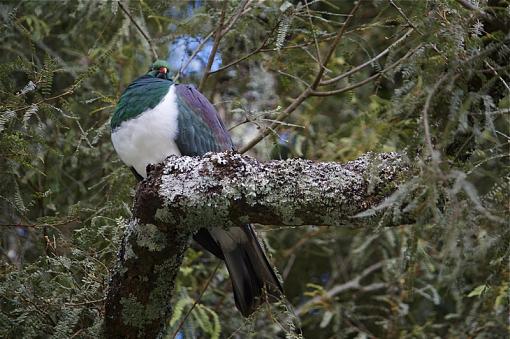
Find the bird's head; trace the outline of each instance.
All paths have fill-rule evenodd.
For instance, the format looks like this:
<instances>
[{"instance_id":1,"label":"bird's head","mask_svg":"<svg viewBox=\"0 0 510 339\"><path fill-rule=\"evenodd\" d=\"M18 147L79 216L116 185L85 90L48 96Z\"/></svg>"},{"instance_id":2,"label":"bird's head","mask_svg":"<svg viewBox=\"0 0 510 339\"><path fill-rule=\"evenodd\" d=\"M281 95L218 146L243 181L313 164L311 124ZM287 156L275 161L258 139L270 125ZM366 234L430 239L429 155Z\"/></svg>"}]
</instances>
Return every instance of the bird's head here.
<instances>
[{"instance_id":1,"label":"bird's head","mask_svg":"<svg viewBox=\"0 0 510 339\"><path fill-rule=\"evenodd\" d=\"M148 75L158 78L163 79L172 80L172 79L169 73L169 64L164 60L156 60L150 67L150 68L147 74Z\"/></svg>"}]
</instances>

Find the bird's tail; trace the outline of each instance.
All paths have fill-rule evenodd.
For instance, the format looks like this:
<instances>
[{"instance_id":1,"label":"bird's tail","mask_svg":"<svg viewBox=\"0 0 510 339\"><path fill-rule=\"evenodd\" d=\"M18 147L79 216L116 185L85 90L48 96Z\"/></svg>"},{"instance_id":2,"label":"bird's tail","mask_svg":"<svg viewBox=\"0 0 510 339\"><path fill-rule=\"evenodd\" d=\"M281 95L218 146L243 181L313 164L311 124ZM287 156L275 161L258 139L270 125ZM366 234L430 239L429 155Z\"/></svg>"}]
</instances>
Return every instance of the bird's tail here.
<instances>
[{"instance_id":1,"label":"bird's tail","mask_svg":"<svg viewBox=\"0 0 510 339\"><path fill-rule=\"evenodd\" d=\"M212 237L217 243L221 249L232 283L236 306L246 318L254 312L259 305L265 301L269 301L273 302L279 300L283 293L283 289L275 273L258 241L255 233L250 225L245 225L241 227L231 228L227 230L219 228L210 229L209 231Z\"/></svg>"}]
</instances>

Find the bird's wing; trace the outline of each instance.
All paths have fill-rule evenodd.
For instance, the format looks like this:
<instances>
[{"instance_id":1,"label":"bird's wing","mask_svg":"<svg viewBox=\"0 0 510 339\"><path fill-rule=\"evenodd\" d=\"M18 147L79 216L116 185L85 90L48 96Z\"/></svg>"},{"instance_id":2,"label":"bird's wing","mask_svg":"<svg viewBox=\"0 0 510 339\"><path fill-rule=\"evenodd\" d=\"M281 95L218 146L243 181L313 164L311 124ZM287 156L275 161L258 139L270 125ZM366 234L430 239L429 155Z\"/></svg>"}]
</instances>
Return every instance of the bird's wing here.
<instances>
[{"instance_id":1,"label":"bird's wing","mask_svg":"<svg viewBox=\"0 0 510 339\"><path fill-rule=\"evenodd\" d=\"M176 93L179 112L178 120L179 130L176 142L182 155L195 156L199 156L209 152L219 152L234 149L230 136L218 115L216 110L209 100L191 85L180 84L176 86Z\"/></svg>"},{"instance_id":2,"label":"bird's wing","mask_svg":"<svg viewBox=\"0 0 510 339\"><path fill-rule=\"evenodd\" d=\"M244 316L249 316L265 300L273 301L278 299L283 290L274 271L257 240L255 233L250 225L244 225L237 228L225 229L221 228L201 229L194 235L194 239L206 249L221 259L225 260L232 282L236 305ZM179 111L178 121L179 125L179 132L176 142L182 155L199 156L207 152L218 152L234 149L230 136L212 104L199 92L191 85L176 85L176 93Z\"/></svg>"},{"instance_id":3,"label":"bird's wing","mask_svg":"<svg viewBox=\"0 0 510 339\"><path fill-rule=\"evenodd\" d=\"M111 127L114 131L124 121L137 116L148 109L152 109L160 103L163 97L167 94L172 83L171 81L156 78L144 75L131 83L124 91L116 107L111 120Z\"/></svg>"}]
</instances>

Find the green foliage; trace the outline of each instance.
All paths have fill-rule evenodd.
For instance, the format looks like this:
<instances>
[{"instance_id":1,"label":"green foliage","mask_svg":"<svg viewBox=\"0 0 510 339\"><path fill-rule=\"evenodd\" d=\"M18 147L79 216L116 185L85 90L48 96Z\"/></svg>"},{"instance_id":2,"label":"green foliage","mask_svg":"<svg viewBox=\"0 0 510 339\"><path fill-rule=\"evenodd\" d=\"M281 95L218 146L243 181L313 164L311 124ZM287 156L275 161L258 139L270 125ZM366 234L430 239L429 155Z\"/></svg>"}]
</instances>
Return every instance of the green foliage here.
<instances>
[{"instance_id":1,"label":"green foliage","mask_svg":"<svg viewBox=\"0 0 510 339\"><path fill-rule=\"evenodd\" d=\"M316 227L264 229L272 255L284 278L288 302L263 308L246 320L235 309L227 272L220 268L198 301L215 266L215 259L190 248L179 276L167 337L172 335L182 321L185 337L241 337L271 338L276 336L326 338L335 337L508 337L510 232L509 221L510 162L510 77L509 6L502 0L479 1L487 16L465 9L456 1L373 1L364 1L327 67L325 79L330 79L375 57L414 25L413 33L365 68L319 90L343 89L382 71L381 77L338 95L308 98L286 122L252 151L259 158L299 156L322 161L348 161L367 151L404 151L415 164L415 174L382 205L359 216L366 218L367 228L362 230ZM116 2L69 1L50 8L44 0L0 3L0 221L0 337L99 337L109 270L113 266L125 219L129 218L135 181L117 158L109 140L109 119L122 90L153 61L148 44ZM223 116L239 146L275 119L310 83L318 70L316 44L323 56L352 5L349 1L318 1L306 6L289 2L254 2L225 35L219 47L224 66L262 48L239 63L209 77L205 90ZM123 1L134 18L149 33L161 59L166 56L168 41L185 34L205 36L218 25L222 6L208 1L189 16L170 16L167 1ZM240 1L228 1L226 17L234 16ZM173 10L185 11L189 3L179 2ZM383 227L389 223L402 225L394 228Z\"/></svg>"}]
</instances>

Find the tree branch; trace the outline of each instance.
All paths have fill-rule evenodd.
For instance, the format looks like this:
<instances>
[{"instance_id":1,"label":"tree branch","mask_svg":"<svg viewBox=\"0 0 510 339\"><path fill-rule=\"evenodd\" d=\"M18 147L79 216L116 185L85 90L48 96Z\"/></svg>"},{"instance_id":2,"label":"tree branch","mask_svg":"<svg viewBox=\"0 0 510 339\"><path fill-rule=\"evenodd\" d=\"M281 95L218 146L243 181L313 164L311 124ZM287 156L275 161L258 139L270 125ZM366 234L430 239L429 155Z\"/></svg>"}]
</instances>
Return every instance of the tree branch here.
<instances>
[{"instance_id":1,"label":"tree branch","mask_svg":"<svg viewBox=\"0 0 510 339\"><path fill-rule=\"evenodd\" d=\"M355 67L350 70L331 79L325 80L320 82L320 86L324 85L328 85L332 84L353 74L361 70L367 66L372 64L379 59L388 54L391 49L402 42L404 40L413 32L413 29L409 29L404 35L390 45L380 53L378 55L362 64Z\"/></svg>"},{"instance_id":2,"label":"tree branch","mask_svg":"<svg viewBox=\"0 0 510 339\"><path fill-rule=\"evenodd\" d=\"M118 4L120 8L134 25L147 42L148 43L152 53L152 55L154 59L158 59L158 55L150 37L149 36L136 21L133 17L130 12L124 5L120 0Z\"/></svg>"},{"instance_id":3,"label":"tree branch","mask_svg":"<svg viewBox=\"0 0 510 339\"><path fill-rule=\"evenodd\" d=\"M404 56L385 68L381 71L367 78L352 85L333 90L327 91L314 91L309 95L314 96L319 96L323 97L328 96L335 95L346 92L353 89L360 87L372 81L377 79L385 73L399 65L399 64L412 55L422 47L422 44L409 51Z\"/></svg>"},{"instance_id":4,"label":"tree branch","mask_svg":"<svg viewBox=\"0 0 510 339\"><path fill-rule=\"evenodd\" d=\"M368 292L386 287L386 283L373 283L369 285L362 285L361 280L377 270L381 269L383 266L383 262L379 262L370 266L364 270L357 276L351 280L342 284L336 285L321 295L316 296L309 300L304 303L295 310L295 314L302 315L316 305L320 303L331 299L338 294L342 293L346 291L354 289L363 291Z\"/></svg>"},{"instance_id":5,"label":"tree branch","mask_svg":"<svg viewBox=\"0 0 510 339\"><path fill-rule=\"evenodd\" d=\"M478 7L478 6L471 2L467 0L456 0L457 3L466 9L473 11L480 15L486 19L491 19L491 16L487 13Z\"/></svg>"},{"instance_id":6,"label":"tree branch","mask_svg":"<svg viewBox=\"0 0 510 339\"><path fill-rule=\"evenodd\" d=\"M267 34L265 38L259 47L240 58L232 62L213 71L209 71L209 75L220 72L233 66L260 52L266 45L272 36L277 27L279 26L280 20L278 20L269 33L270 34Z\"/></svg>"},{"instance_id":7,"label":"tree branch","mask_svg":"<svg viewBox=\"0 0 510 339\"><path fill-rule=\"evenodd\" d=\"M290 104L275 120L280 121L285 119L304 101L308 98L313 91L315 91L321 81L327 65L329 61L345 32L347 27L353 19L354 15L359 8L362 1L358 1L354 5L344 23L336 35L325 56L319 60L324 60L319 65L319 70L316 75L312 84L308 87L296 98ZM278 124L274 123L260 133L239 150L240 153L244 153L260 142L263 139L273 130L278 127Z\"/></svg>"},{"instance_id":8,"label":"tree branch","mask_svg":"<svg viewBox=\"0 0 510 339\"><path fill-rule=\"evenodd\" d=\"M322 163L299 159L261 163L250 157L227 152L217 154L209 153L201 157L169 157L164 163L148 167L149 177L138 185L133 211L134 219L128 223L118 256L118 262L109 284L106 305L105 329L107 337L135 338L140 337L156 337L163 328L171 314L170 301L176 276L192 233L205 225L212 227L235 227L242 224L251 223L290 225L303 225L366 226L367 220L354 217L359 213L377 205L394 191L411 169L398 153L368 154L346 164Z\"/></svg>"},{"instance_id":9,"label":"tree branch","mask_svg":"<svg viewBox=\"0 0 510 339\"><path fill-rule=\"evenodd\" d=\"M220 41L223 36L222 32L228 3L224 2L220 17L219 23L216 29L214 41L212 49L209 55L208 61L202 78L199 85L199 90L202 90L209 75L209 71L211 68L219 46Z\"/></svg>"}]
</instances>

